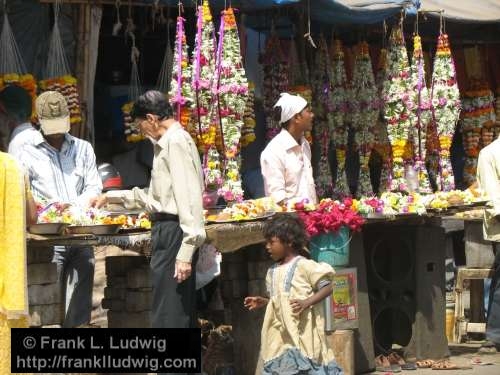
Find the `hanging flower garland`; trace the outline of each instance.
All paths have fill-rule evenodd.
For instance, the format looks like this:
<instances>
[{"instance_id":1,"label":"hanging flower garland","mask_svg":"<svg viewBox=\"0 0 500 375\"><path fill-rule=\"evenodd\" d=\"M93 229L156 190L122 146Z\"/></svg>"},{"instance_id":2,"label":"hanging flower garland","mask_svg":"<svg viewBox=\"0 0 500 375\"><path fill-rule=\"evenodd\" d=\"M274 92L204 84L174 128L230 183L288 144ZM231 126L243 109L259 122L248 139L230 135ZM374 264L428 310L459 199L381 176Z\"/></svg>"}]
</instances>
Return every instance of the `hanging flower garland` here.
<instances>
[{"instance_id":1,"label":"hanging flower garland","mask_svg":"<svg viewBox=\"0 0 500 375\"><path fill-rule=\"evenodd\" d=\"M392 165L392 173L390 187L390 191L400 191L407 192L408 188L405 177L405 162L410 163L407 156L405 154L410 146L409 139L411 125L411 111L409 107L410 95L410 72L407 53L401 27L395 27L392 31L390 38L390 45L388 57L388 62L386 78L383 91L384 107L384 117L387 122L387 127L389 139L391 143L393 156Z\"/></svg>"},{"instance_id":2,"label":"hanging flower garland","mask_svg":"<svg viewBox=\"0 0 500 375\"><path fill-rule=\"evenodd\" d=\"M177 18L176 31L176 37L173 61L172 70L172 79L169 94L169 100L175 112L176 118L199 144L197 129L190 124L190 105L193 101L193 94L190 83L191 75L188 58L188 45L187 47L184 25L185 19L179 15Z\"/></svg>"},{"instance_id":3,"label":"hanging flower garland","mask_svg":"<svg viewBox=\"0 0 500 375\"><path fill-rule=\"evenodd\" d=\"M411 111L411 119L414 126L411 126L413 143L413 151L415 162L415 168L418 178L418 188L420 193L428 194L432 193L429 177L425 164L426 158L426 144L428 124L432 121L430 94L425 81L425 74L424 59L421 40L420 36L415 35L413 40L414 44L412 64L410 69L411 75L412 98L408 103L408 107Z\"/></svg>"},{"instance_id":4,"label":"hanging flower garland","mask_svg":"<svg viewBox=\"0 0 500 375\"><path fill-rule=\"evenodd\" d=\"M358 183L357 196L369 196L373 195L373 189L371 184L370 175L369 163L372 150L375 144L375 129L379 112L379 107L378 94L376 85L370 56L368 43L362 42L358 48L357 54L354 65L352 84L352 125L355 131L355 143L360 155L360 173Z\"/></svg>"},{"instance_id":5,"label":"hanging flower garland","mask_svg":"<svg viewBox=\"0 0 500 375\"><path fill-rule=\"evenodd\" d=\"M265 51L262 57L262 61L264 77L263 82L263 104L266 121L266 139L269 141L280 132L281 128L279 122L274 116L274 105L279 98L281 93L288 91L288 66L285 60L283 61L279 37L275 33L273 29L267 42Z\"/></svg>"},{"instance_id":6,"label":"hanging flower garland","mask_svg":"<svg viewBox=\"0 0 500 375\"><path fill-rule=\"evenodd\" d=\"M254 107L255 103L255 86L253 82L249 82L249 89L244 113L243 118L244 123L241 132L241 140L240 138L241 147L246 147L250 144L255 141L256 137L255 132L256 121L255 116L255 111Z\"/></svg>"},{"instance_id":7,"label":"hanging flower garland","mask_svg":"<svg viewBox=\"0 0 500 375\"><path fill-rule=\"evenodd\" d=\"M313 72L314 101L308 101L313 104L314 118L314 126L315 142L319 145L320 151L320 156L315 181L317 194L321 198L327 198L332 196L333 190L333 182L330 165L328 157L333 126L332 99L332 93L330 79L331 75L330 66L330 62L326 40L322 36L319 42L319 48L316 54L316 68Z\"/></svg>"},{"instance_id":8,"label":"hanging flower garland","mask_svg":"<svg viewBox=\"0 0 500 375\"><path fill-rule=\"evenodd\" d=\"M433 110L433 114L439 138L440 151L439 152L439 172L437 178L437 185L439 190L446 191L455 190L454 177L450 157L450 149L456 123L459 117L461 108L460 95L456 79L456 72L454 62L451 54L449 42L447 34L440 34L438 38L436 55L434 61L431 95Z\"/></svg>"},{"instance_id":9,"label":"hanging flower garland","mask_svg":"<svg viewBox=\"0 0 500 375\"><path fill-rule=\"evenodd\" d=\"M45 80L39 81L39 86L42 91L58 91L66 98L70 115L70 122L73 126L73 124L81 123L82 119L78 90L77 85L77 79L70 75L66 75L61 77L47 79Z\"/></svg>"},{"instance_id":10,"label":"hanging flower garland","mask_svg":"<svg viewBox=\"0 0 500 375\"><path fill-rule=\"evenodd\" d=\"M224 155L225 159L224 172L224 183L218 194L228 202L239 201L243 200L243 191L241 185L241 178L239 172L241 163L240 152L240 139L247 99L248 89L248 84L242 62L240 50L240 43L236 21L232 7L222 12L217 59L216 77L218 84L218 112L222 130Z\"/></svg>"},{"instance_id":11,"label":"hanging flower garland","mask_svg":"<svg viewBox=\"0 0 500 375\"><path fill-rule=\"evenodd\" d=\"M381 164L381 169L378 187L378 191L381 192L385 191L390 188L390 179L392 168L392 150L387 131L387 124L382 120L383 116L380 116L375 126L375 139L374 151L380 156ZM383 94L383 88L385 80L387 68L387 49L383 48L380 51L377 69L376 81L379 98L382 98ZM383 100L379 99L379 114L383 114L384 109Z\"/></svg>"},{"instance_id":12,"label":"hanging flower garland","mask_svg":"<svg viewBox=\"0 0 500 375\"><path fill-rule=\"evenodd\" d=\"M463 143L466 156L464 170L464 182L468 185L472 185L476 180L477 159L481 148L485 146L489 141L490 144L494 136L493 129L495 119L494 104L494 97L486 82L479 80L472 80L470 89L465 94L462 102L463 106L463 113L462 127Z\"/></svg>"},{"instance_id":13,"label":"hanging flower garland","mask_svg":"<svg viewBox=\"0 0 500 375\"><path fill-rule=\"evenodd\" d=\"M0 75L0 92L6 85L16 85L21 87L27 91L31 97L32 101L32 114L31 118L32 122L36 122L36 114L35 105L37 89L37 83L33 75L29 74L19 74L13 73L11 74L6 74Z\"/></svg>"},{"instance_id":14,"label":"hanging flower garland","mask_svg":"<svg viewBox=\"0 0 500 375\"><path fill-rule=\"evenodd\" d=\"M342 197L350 195L349 188L345 171L346 156L348 140L348 128L346 116L349 102L348 97L348 86L345 68L343 47L341 40L334 40L333 57L333 68L331 80L332 90L332 113L333 139L335 146L337 165L337 170L334 191L338 197Z\"/></svg>"}]
</instances>

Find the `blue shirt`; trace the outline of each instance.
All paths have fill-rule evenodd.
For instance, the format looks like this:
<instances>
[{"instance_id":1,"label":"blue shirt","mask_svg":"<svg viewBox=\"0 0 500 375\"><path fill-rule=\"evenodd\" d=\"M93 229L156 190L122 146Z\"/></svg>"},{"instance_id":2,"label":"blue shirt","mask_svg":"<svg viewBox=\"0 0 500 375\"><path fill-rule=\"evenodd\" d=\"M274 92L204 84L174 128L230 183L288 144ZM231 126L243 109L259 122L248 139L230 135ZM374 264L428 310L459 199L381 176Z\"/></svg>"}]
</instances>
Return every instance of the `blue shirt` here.
<instances>
[{"instance_id":1,"label":"blue shirt","mask_svg":"<svg viewBox=\"0 0 500 375\"><path fill-rule=\"evenodd\" d=\"M102 183L97 170L95 153L90 143L67 134L60 151L50 145L44 138L41 133L37 131L30 144L26 144L20 156L20 160L28 175L33 195L36 201L68 203L85 207L89 205L89 200L102 192Z\"/></svg>"},{"instance_id":2,"label":"blue shirt","mask_svg":"<svg viewBox=\"0 0 500 375\"><path fill-rule=\"evenodd\" d=\"M30 144L33 140L37 131L30 123L24 123L19 125L13 130L11 135L10 140L8 147L8 153L15 157L15 158L19 160L22 153L26 144Z\"/></svg>"}]
</instances>

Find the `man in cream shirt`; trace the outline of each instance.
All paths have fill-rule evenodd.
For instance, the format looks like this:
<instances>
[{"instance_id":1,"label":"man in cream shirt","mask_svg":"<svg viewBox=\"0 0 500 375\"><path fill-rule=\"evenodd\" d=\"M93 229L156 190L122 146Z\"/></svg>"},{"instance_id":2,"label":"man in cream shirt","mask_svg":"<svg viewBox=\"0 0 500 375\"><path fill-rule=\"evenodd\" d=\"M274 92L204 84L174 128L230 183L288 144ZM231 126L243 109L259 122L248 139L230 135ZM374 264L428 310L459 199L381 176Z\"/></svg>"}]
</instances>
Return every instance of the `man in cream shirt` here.
<instances>
[{"instance_id":1,"label":"man in cream shirt","mask_svg":"<svg viewBox=\"0 0 500 375\"><path fill-rule=\"evenodd\" d=\"M262 153L260 160L266 195L272 197L277 202L285 202L293 198L306 199L311 203L317 203L317 199L311 162L311 151L308 141L304 138L304 133L311 130L314 116L308 105L307 101L298 95L291 95L283 92L274 107L280 107L280 123L283 129L276 137L272 139Z\"/></svg>"},{"instance_id":2,"label":"man in cream shirt","mask_svg":"<svg viewBox=\"0 0 500 375\"><path fill-rule=\"evenodd\" d=\"M157 328L195 328L196 297L195 290L195 267L197 255L196 249L205 241L204 219L202 203L203 179L199 153L191 137L173 117L172 108L162 93L157 91L148 91L135 101L131 114L142 134L149 138L154 145L154 157L150 185L144 189L135 188L129 191L109 191L94 203L98 207L107 202L120 202L129 208L142 207L147 210L153 223L151 236L152 244L152 257L150 265L152 273L153 290L152 313L152 327Z\"/></svg>"},{"instance_id":3,"label":"man in cream shirt","mask_svg":"<svg viewBox=\"0 0 500 375\"><path fill-rule=\"evenodd\" d=\"M489 199L489 206L484 210L483 229L485 239L493 242L493 246L495 254L495 259L493 267L494 273L491 284L486 331L486 336L487 342L483 344L480 351L485 352L493 352L500 349L500 138L499 138L481 150L478 158L477 179L479 186Z\"/></svg>"}]
</instances>

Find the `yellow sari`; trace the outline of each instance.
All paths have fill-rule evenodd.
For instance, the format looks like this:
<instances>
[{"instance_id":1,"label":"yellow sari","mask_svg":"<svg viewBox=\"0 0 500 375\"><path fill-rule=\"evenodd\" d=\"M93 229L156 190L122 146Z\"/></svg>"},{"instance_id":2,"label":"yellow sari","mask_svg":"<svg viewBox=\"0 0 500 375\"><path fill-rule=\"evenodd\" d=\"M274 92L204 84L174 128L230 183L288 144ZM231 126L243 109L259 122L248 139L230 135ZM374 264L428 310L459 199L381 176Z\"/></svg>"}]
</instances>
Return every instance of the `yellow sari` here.
<instances>
[{"instance_id":1,"label":"yellow sari","mask_svg":"<svg viewBox=\"0 0 500 375\"><path fill-rule=\"evenodd\" d=\"M10 329L28 327L27 275L26 248L26 241L25 234L26 228L25 205L26 194L23 175L16 161L8 154L0 152L0 375L11 373L10 369L11 341Z\"/></svg>"}]
</instances>

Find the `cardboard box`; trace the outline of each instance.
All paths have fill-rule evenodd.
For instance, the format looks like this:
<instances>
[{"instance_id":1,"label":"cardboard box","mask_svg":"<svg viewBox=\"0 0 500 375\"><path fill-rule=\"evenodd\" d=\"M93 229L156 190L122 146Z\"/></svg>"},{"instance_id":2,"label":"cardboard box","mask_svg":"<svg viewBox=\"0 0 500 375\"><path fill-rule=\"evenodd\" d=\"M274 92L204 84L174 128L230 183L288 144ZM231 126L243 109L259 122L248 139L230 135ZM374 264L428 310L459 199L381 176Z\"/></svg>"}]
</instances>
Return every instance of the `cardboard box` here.
<instances>
[{"instance_id":1,"label":"cardboard box","mask_svg":"<svg viewBox=\"0 0 500 375\"><path fill-rule=\"evenodd\" d=\"M357 272L357 268L336 268L336 274L333 281L333 290L332 295L325 300L325 331L331 331L342 329L353 329L358 328L358 301Z\"/></svg>"}]
</instances>

